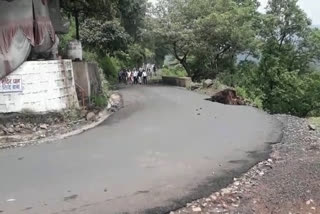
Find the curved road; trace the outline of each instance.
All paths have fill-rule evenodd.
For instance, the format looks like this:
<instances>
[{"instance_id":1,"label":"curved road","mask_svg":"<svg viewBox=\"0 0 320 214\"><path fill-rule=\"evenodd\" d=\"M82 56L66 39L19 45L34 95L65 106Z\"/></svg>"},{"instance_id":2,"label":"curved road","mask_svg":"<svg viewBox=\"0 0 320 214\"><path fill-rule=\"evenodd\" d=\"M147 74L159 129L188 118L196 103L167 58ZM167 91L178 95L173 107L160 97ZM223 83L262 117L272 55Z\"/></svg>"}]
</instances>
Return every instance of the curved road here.
<instances>
[{"instance_id":1,"label":"curved road","mask_svg":"<svg viewBox=\"0 0 320 214\"><path fill-rule=\"evenodd\" d=\"M204 96L178 88L157 86L151 87L136 87L121 89L125 107L113 115L102 125L86 133L54 143L0 151L0 213L52 214L79 213L101 214L112 213L164 213L182 206L187 202L207 195L231 182L234 176L238 176L258 161L265 158L269 151L269 144L278 142L281 136L281 124L265 113L250 107L227 106L206 101Z\"/></svg>"}]
</instances>

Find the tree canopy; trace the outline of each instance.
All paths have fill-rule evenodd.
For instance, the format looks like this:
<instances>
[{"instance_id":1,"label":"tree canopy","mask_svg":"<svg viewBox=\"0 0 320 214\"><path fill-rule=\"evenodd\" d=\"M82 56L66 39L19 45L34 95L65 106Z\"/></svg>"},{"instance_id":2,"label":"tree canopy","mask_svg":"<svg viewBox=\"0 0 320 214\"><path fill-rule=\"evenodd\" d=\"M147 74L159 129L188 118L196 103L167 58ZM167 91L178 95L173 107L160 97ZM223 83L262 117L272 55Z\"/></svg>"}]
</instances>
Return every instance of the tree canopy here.
<instances>
[{"instance_id":1,"label":"tree canopy","mask_svg":"<svg viewBox=\"0 0 320 214\"><path fill-rule=\"evenodd\" d=\"M174 64L180 64L175 73L181 75L185 73L195 81L199 81L207 78L216 78L225 84L236 88L243 96L272 113L288 113L300 116L315 115L320 115L320 53L320 30L313 27L311 21L306 14L298 5L296 0L269 0L265 13L259 12L259 0L160 0L153 6L146 0L68 0L62 5L66 12L74 16L81 27L80 36L86 50L93 52L101 57L109 56L108 63L104 63L105 67L113 63L117 67L134 67L146 62L155 62L161 66L164 58L169 55L175 59Z\"/></svg>"}]
</instances>

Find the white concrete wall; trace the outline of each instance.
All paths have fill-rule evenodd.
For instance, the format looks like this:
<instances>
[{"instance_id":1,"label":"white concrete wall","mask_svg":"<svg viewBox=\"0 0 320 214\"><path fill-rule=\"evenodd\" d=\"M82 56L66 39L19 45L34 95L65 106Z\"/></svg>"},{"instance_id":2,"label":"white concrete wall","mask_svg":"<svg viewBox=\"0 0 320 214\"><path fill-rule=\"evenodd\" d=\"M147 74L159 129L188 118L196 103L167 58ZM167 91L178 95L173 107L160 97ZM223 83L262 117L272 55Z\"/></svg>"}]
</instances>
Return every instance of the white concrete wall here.
<instances>
[{"instance_id":1,"label":"white concrete wall","mask_svg":"<svg viewBox=\"0 0 320 214\"><path fill-rule=\"evenodd\" d=\"M0 112L3 113L28 111L39 112L59 111L68 108L79 107L78 99L77 98L73 73L72 62L71 60L53 60L51 61L30 61L26 62L8 76L8 78L21 78L22 82L22 88L21 92L14 92L0 93Z\"/></svg>"}]
</instances>

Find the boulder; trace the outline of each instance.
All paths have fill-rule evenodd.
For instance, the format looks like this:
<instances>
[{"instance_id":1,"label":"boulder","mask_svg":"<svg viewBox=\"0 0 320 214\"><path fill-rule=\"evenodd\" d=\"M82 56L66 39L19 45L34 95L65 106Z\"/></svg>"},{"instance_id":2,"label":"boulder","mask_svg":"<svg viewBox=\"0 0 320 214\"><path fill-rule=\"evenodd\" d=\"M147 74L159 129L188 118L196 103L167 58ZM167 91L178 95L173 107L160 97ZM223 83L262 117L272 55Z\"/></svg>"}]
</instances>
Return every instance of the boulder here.
<instances>
[{"instance_id":1,"label":"boulder","mask_svg":"<svg viewBox=\"0 0 320 214\"><path fill-rule=\"evenodd\" d=\"M6 130L6 127L5 126L0 124L0 130L4 130L2 131Z\"/></svg>"},{"instance_id":2,"label":"boulder","mask_svg":"<svg viewBox=\"0 0 320 214\"><path fill-rule=\"evenodd\" d=\"M8 133L12 134L16 131L12 128L8 128L7 131Z\"/></svg>"},{"instance_id":3,"label":"boulder","mask_svg":"<svg viewBox=\"0 0 320 214\"><path fill-rule=\"evenodd\" d=\"M203 88L208 88L213 85L214 82L212 81L214 80L208 79L204 81L203 84Z\"/></svg>"},{"instance_id":4,"label":"boulder","mask_svg":"<svg viewBox=\"0 0 320 214\"><path fill-rule=\"evenodd\" d=\"M201 83L198 83L192 82L190 86L190 89L193 90L199 89L201 87Z\"/></svg>"},{"instance_id":5,"label":"boulder","mask_svg":"<svg viewBox=\"0 0 320 214\"><path fill-rule=\"evenodd\" d=\"M86 117L86 120L89 121L94 121L96 117L95 113L93 112L89 112Z\"/></svg>"},{"instance_id":6,"label":"boulder","mask_svg":"<svg viewBox=\"0 0 320 214\"><path fill-rule=\"evenodd\" d=\"M118 109L122 107L122 100L120 94L115 93L111 95L109 99L109 103L111 104L111 107L114 107Z\"/></svg>"},{"instance_id":7,"label":"boulder","mask_svg":"<svg viewBox=\"0 0 320 214\"><path fill-rule=\"evenodd\" d=\"M82 109L80 113L80 117L85 118L88 112L86 109Z\"/></svg>"},{"instance_id":8,"label":"boulder","mask_svg":"<svg viewBox=\"0 0 320 214\"><path fill-rule=\"evenodd\" d=\"M23 129L26 128L25 124L21 124L23 123L19 124L19 127Z\"/></svg>"},{"instance_id":9,"label":"boulder","mask_svg":"<svg viewBox=\"0 0 320 214\"><path fill-rule=\"evenodd\" d=\"M309 124L308 126L309 130L314 131L316 130L316 126L312 124Z\"/></svg>"},{"instance_id":10,"label":"boulder","mask_svg":"<svg viewBox=\"0 0 320 214\"><path fill-rule=\"evenodd\" d=\"M40 123L39 128L46 130L48 129L48 125L46 124L41 124Z\"/></svg>"}]
</instances>

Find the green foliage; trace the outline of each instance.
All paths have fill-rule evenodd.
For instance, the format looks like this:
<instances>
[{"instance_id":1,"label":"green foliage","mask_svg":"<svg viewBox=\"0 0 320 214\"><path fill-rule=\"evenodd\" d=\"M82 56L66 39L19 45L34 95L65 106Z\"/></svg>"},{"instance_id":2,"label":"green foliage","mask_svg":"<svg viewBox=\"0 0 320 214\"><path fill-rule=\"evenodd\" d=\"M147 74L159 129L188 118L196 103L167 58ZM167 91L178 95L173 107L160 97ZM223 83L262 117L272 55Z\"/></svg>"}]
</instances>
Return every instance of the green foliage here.
<instances>
[{"instance_id":1,"label":"green foliage","mask_svg":"<svg viewBox=\"0 0 320 214\"><path fill-rule=\"evenodd\" d=\"M187 75L186 71L185 70L185 69L180 66L175 66L177 67L166 67L162 69L162 75L165 76L184 77L188 76Z\"/></svg>"},{"instance_id":2,"label":"green foliage","mask_svg":"<svg viewBox=\"0 0 320 214\"><path fill-rule=\"evenodd\" d=\"M83 50L83 59L88 62L90 62L97 63L99 60L99 55L98 57L97 53L86 50Z\"/></svg>"},{"instance_id":3,"label":"green foliage","mask_svg":"<svg viewBox=\"0 0 320 214\"><path fill-rule=\"evenodd\" d=\"M99 64L102 69L106 79L111 83L116 83L117 81L118 75L118 71L116 66L117 66L115 61L114 58L108 57L110 56L105 56L100 60Z\"/></svg>"},{"instance_id":4,"label":"green foliage","mask_svg":"<svg viewBox=\"0 0 320 214\"><path fill-rule=\"evenodd\" d=\"M263 109L263 104L262 95L258 96L250 91L244 88L240 87L236 87L236 91L239 96L247 100L254 106L260 109Z\"/></svg>"},{"instance_id":5,"label":"green foliage","mask_svg":"<svg viewBox=\"0 0 320 214\"><path fill-rule=\"evenodd\" d=\"M66 56L67 52L67 47L68 43L76 38L76 31L75 24L72 20L70 23L69 32L66 34L59 35L59 53L63 55L64 56Z\"/></svg>"},{"instance_id":6,"label":"green foliage","mask_svg":"<svg viewBox=\"0 0 320 214\"><path fill-rule=\"evenodd\" d=\"M141 28L144 24L144 20L147 10L147 1L145 0L118 0L117 9L118 7L118 13L121 20L122 24L130 36L132 36L136 42L141 36Z\"/></svg>"},{"instance_id":7,"label":"green foliage","mask_svg":"<svg viewBox=\"0 0 320 214\"><path fill-rule=\"evenodd\" d=\"M94 51L98 53L98 55L106 55L113 52L121 50L126 50L128 45L130 42L130 36L126 33L125 29L121 26L119 21L115 20L111 21L105 21L94 19L86 19L81 27L82 31L81 32L81 40L84 46L91 51Z\"/></svg>"},{"instance_id":8,"label":"green foliage","mask_svg":"<svg viewBox=\"0 0 320 214\"><path fill-rule=\"evenodd\" d=\"M154 30L159 38L170 51L185 69L189 76L194 79L207 78L215 78L217 74L226 70L232 70L236 61L236 55L243 52L255 52L257 41L256 33L259 14L256 10L258 6L257 2L252 0L237 1L235 0L219 0L215 1L207 0L160 0L153 12L155 18L155 25Z\"/></svg>"},{"instance_id":9,"label":"green foliage","mask_svg":"<svg viewBox=\"0 0 320 214\"><path fill-rule=\"evenodd\" d=\"M102 95L97 95L99 96L95 96L91 97L91 101L94 105L95 106L101 108L106 107L108 103L108 101L107 97L106 97Z\"/></svg>"}]
</instances>

